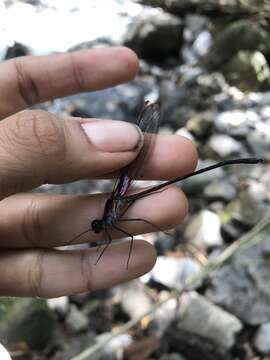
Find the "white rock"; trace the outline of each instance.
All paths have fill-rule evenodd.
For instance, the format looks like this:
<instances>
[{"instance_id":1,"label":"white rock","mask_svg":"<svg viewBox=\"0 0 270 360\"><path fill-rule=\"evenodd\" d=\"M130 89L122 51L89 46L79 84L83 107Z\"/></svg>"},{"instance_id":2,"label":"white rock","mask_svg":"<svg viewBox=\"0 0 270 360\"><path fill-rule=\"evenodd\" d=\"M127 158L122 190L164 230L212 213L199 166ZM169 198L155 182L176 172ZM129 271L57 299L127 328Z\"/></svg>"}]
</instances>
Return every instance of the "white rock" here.
<instances>
[{"instance_id":1,"label":"white rock","mask_svg":"<svg viewBox=\"0 0 270 360\"><path fill-rule=\"evenodd\" d=\"M69 327L75 332L86 330L88 326L88 319L83 313L79 311L75 305L72 305L71 304L69 313L66 319L66 322Z\"/></svg>"},{"instance_id":2,"label":"white rock","mask_svg":"<svg viewBox=\"0 0 270 360\"><path fill-rule=\"evenodd\" d=\"M196 262L192 259L188 258L176 258L164 256L158 256L156 263L153 269L150 274L152 279L170 288L176 288L180 285L185 284L187 278L200 270L201 266Z\"/></svg>"},{"instance_id":3,"label":"white rock","mask_svg":"<svg viewBox=\"0 0 270 360\"><path fill-rule=\"evenodd\" d=\"M3 360L12 360L9 354L2 344L0 344L0 359Z\"/></svg>"},{"instance_id":4,"label":"white rock","mask_svg":"<svg viewBox=\"0 0 270 360\"><path fill-rule=\"evenodd\" d=\"M63 296L61 297L48 299L47 301L48 307L52 310L57 312L63 315L67 314L69 307L69 300L67 296Z\"/></svg>"},{"instance_id":5,"label":"white rock","mask_svg":"<svg viewBox=\"0 0 270 360\"><path fill-rule=\"evenodd\" d=\"M227 135L219 134L214 134L216 135L212 135L207 144L209 148L221 158L225 158L226 157L241 153L242 149L242 144L237 141L233 138Z\"/></svg>"},{"instance_id":6,"label":"white rock","mask_svg":"<svg viewBox=\"0 0 270 360\"><path fill-rule=\"evenodd\" d=\"M196 246L200 248L206 248L210 247L221 246L223 242L220 231L221 229L221 223L219 217L214 212L207 210L202 210L199 214L194 216L194 217L188 225L186 229L184 234L188 241Z\"/></svg>"},{"instance_id":7,"label":"white rock","mask_svg":"<svg viewBox=\"0 0 270 360\"><path fill-rule=\"evenodd\" d=\"M254 340L254 344L257 350L263 354L265 355L270 354L270 322L263 324L258 328Z\"/></svg>"},{"instance_id":8,"label":"white rock","mask_svg":"<svg viewBox=\"0 0 270 360\"><path fill-rule=\"evenodd\" d=\"M230 349L235 343L235 335L242 330L242 324L238 318L222 309L211 302L204 297L195 292L191 292L181 297L180 316L177 324L178 328L207 339L223 349Z\"/></svg>"}]
</instances>

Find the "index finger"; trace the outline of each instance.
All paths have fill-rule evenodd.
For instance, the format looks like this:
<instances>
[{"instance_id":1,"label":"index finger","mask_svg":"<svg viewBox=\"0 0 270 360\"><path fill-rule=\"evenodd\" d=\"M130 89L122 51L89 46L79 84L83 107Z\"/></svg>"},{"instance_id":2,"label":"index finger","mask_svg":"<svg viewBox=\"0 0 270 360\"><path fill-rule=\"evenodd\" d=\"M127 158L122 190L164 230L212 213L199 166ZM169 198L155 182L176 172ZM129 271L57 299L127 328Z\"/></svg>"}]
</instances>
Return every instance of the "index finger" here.
<instances>
[{"instance_id":1,"label":"index finger","mask_svg":"<svg viewBox=\"0 0 270 360\"><path fill-rule=\"evenodd\" d=\"M77 52L36 57L34 56L28 56L11 59L0 64L0 119L36 104L53 99L53 98L65 96L80 92L104 89L130 80L135 76L138 69L138 60L134 52L127 48L121 47L111 47L113 48L84 50Z\"/></svg>"}]
</instances>

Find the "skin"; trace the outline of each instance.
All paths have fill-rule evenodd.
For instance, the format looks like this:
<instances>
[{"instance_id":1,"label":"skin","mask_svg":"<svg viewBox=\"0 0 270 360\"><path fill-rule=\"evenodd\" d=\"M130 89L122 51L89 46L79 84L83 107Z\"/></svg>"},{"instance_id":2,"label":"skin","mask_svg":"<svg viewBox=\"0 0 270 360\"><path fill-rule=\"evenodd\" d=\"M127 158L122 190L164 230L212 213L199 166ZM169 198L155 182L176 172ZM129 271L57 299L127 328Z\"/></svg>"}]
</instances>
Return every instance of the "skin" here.
<instances>
[{"instance_id":1,"label":"skin","mask_svg":"<svg viewBox=\"0 0 270 360\"><path fill-rule=\"evenodd\" d=\"M111 244L96 266L96 249L76 250L54 249L69 243L70 239L88 227L92 220L102 216L104 204L110 194L102 194L83 196L36 194L26 192L44 183L62 183L85 178L106 178L111 177L135 158L139 151L139 146L127 151L117 150L117 143L104 145L114 148L113 152L99 150L87 137L82 128L82 123L95 121L95 119L62 118L40 110L26 110L32 105L56 98L84 91L93 91L116 85L134 79L138 69L138 59L131 50L121 47L116 48L88 50L65 54L40 57L25 57L9 60L0 64L0 178L0 296L36 296L48 298L105 288L140 276L152 268L156 259L155 251L152 245L142 240L135 240L128 271L125 266L130 242ZM190 141L180 136L158 136L152 155L147 161L144 177L148 179L169 179L191 171L196 167L197 159L196 150ZM165 191L151 195L135 203L128 212L126 217L134 218L139 217L145 218L165 230L173 227L183 220L188 210L187 201L183 192L175 187L171 187ZM140 222L132 222L120 226L130 233L137 234L153 231L152 227ZM89 242L101 239L103 235L90 233L76 242ZM114 238L120 237L118 233L113 233Z\"/></svg>"}]
</instances>

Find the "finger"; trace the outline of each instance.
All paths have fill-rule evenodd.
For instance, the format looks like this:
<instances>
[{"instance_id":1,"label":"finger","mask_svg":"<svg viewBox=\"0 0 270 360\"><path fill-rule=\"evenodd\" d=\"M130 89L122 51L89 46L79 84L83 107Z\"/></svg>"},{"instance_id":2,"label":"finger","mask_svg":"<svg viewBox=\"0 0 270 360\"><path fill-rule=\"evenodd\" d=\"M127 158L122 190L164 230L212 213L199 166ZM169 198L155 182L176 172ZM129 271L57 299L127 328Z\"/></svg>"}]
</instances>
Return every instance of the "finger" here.
<instances>
[{"instance_id":1,"label":"finger","mask_svg":"<svg viewBox=\"0 0 270 360\"><path fill-rule=\"evenodd\" d=\"M59 183L100 176L110 172L118 170L133 160L137 155L143 143L142 135L137 127L129 123L118 121L70 118L62 119L43 111L37 110L30 110L21 112L3 120L0 123L0 198L19 192L31 189L45 183Z\"/></svg>"},{"instance_id":2,"label":"finger","mask_svg":"<svg viewBox=\"0 0 270 360\"><path fill-rule=\"evenodd\" d=\"M26 296L47 298L56 297L101 289L109 287L132 279L141 276L152 268L155 262L156 256L154 248L148 243L144 241L134 241L133 251L130 259L128 269L126 267L127 256L129 249L130 243L126 242L121 244L109 246L96 265L97 255L95 249L89 250L67 251L43 249L41 250L24 250L2 251L0 254L0 271L1 275L0 284L0 296Z\"/></svg>"},{"instance_id":3,"label":"finger","mask_svg":"<svg viewBox=\"0 0 270 360\"><path fill-rule=\"evenodd\" d=\"M105 49L96 49L46 56L37 57L31 56L17 58L4 62L0 66L0 118L3 118L37 103L43 102L54 98L68 95L79 92L103 89L109 87L131 80L135 75L138 69L138 60L134 52L127 48L121 47L114 47Z\"/></svg>"},{"instance_id":4,"label":"finger","mask_svg":"<svg viewBox=\"0 0 270 360\"><path fill-rule=\"evenodd\" d=\"M144 164L141 164L142 168L142 177L139 179L150 180L168 180L192 172L196 167L198 159L196 148L190 140L182 136L176 135L157 135L154 146L149 155L145 160ZM117 172L112 174L108 174L107 178L112 178L118 176Z\"/></svg>"},{"instance_id":5,"label":"finger","mask_svg":"<svg viewBox=\"0 0 270 360\"><path fill-rule=\"evenodd\" d=\"M101 219L103 215L104 206L109 194L103 194L83 196L77 196L38 194L20 194L5 199L0 202L0 247L4 248L49 247L53 247L71 244L73 238L82 232L91 228L91 222L95 219ZM187 201L182 191L173 186L162 192L156 193L136 201L125 215L126 219L135 218L140 218L149 221L154 225L142 221L136 221L118 222L117 226L132 235L156 231L158 226L164 230L172 228L181 222L186 215L188 208ZM104 234L95 234L91 231L86 234L78 238L75 243L81 243L95 241L102 239L109 240ZM111 235L115 238L121 238L125 235L117 231L112 232L110 228Z\"/></svg>"}]
</instances>

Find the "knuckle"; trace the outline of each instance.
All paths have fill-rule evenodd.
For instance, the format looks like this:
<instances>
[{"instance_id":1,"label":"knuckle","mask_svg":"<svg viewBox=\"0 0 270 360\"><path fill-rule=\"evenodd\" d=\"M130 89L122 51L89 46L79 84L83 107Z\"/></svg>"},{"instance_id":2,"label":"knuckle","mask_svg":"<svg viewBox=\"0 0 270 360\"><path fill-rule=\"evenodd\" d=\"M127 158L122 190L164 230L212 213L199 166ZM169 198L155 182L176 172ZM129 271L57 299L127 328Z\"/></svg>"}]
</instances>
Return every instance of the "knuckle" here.
<instances>
[{"instance_id":1,"label":"knuckle","mask_svg":"<svg viewBox=\"0 0 270 360\"><path fill-rule=\"evenodd\" d=\"M39 203L33 199L31 199L27 205L27 206L22 217L21 224L21 234L22 232L24 238L28 244L32 247L41 246L44 236L41 223Z\"/></svg>"},{"instance_id":2,"label":"knuckle","mask_svg":"<svg viewBox=\"0 0 270 360\"><path fill-rule=\"evenodd\" d=\"M81 275L83 280L84 288L85 286L85 291L91 292L94 290L92 280L92 271L93 273L92 265L90 261L89 253L88 253L85 251L81 250L79 260L80 258L80 267Z\"/></svg>"},{"instance_id":3,"label":"knuckle","mask_svg":"<svg viewBox=\"0 0 270 360\"><path fill-rule=\"evenodd\" d=\"M28 276L28 280L30 296L37 297L42 297L42 287L43 275L44 261L45 251L41 249L37 252L34 252L31 260L29 263Z\"/></svg>"},{"instance_id":4,"label":"knuckle","mask_svg":"<svg viewBox=\"0 0 270 360\"><path fill-rule=\"evenodd\" d=\"M75 87L76 87L78 92L82 92L85 91L85 88L83 80L83 76L82 76L79 64L76 64L74 55L72 52L68 54L68 55L70 59L70 63L71 71L75 83Z\"/></svg>"},{"instance_id":5,"label":"knuckle","mask_svg":"<svg viewBox=\"0 0 270 360\"><path fill-rule=\"evenodd\" d=\"M27 106L31 106L36 103L40 102L40 97L37 84L35 82L31 75L31 72L27 71L27 70L24 64L25 62L21 59L23 58L14 58L13 61L15 72L17 79L17 83L18 91L21 97Z\"/></svg>"},{"instance_id":6,"label":"knuckle","mask_svg":"<svg viewBox=\"0 0 270 360\"><path fill-rule=\"evenodd\" d=\"M9 121L5 127L4 136L5 137L2 142L8 143L11 151L9 152L16 152L16 156L25 152L31 152L31 158L36 156L39 161L44 161L53 159L56 160L64 160L66 156L66 146L65 135L63 127L57 119L53 115L42 110L27 110L29 111L22 112L16 115L14 121ZM19 154L17 147L21 148Z\"/></svg>"}]
</instances>

